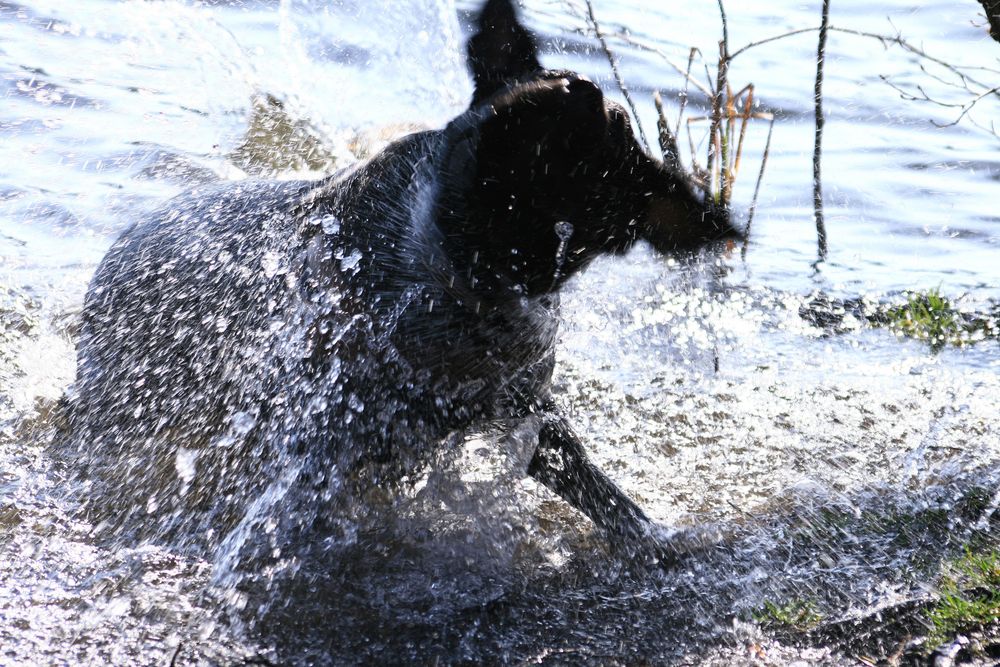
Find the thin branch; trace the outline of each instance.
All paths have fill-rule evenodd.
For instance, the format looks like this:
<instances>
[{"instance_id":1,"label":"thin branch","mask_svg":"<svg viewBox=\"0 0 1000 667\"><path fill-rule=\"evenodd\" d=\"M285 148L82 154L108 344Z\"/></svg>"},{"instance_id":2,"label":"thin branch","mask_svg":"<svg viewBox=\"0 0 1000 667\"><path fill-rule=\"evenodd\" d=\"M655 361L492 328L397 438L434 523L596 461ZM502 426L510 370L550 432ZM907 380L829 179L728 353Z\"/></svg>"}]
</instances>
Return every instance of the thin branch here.
<instances>
[{"instance_id":1,"label":"thin branch","mask_svg":"<svg viewBox=\"0 0 1000 667\"><path fill-rule=\"evenodd\" d=\"M975 127L999 139L1000 139L1000 134L997 129L995 121L990 121L989 127L986 126L969 117L968 122Z\"/></svg>"},{"instance_id":2,"label":"thin branch","mask_svg":"<svg viewBox=\"0 0 1000 667\"><path fill-rule=\"evenodd\" d=\"M897 45L904 50L936 64L953 73L964 81L970 82L981 87L986 87L986 84L971 77L962 70L995 73L1000 73L1000 71L990 68L979 66L958 66L930 54L906 40L898 32L895 36L830 26L827 30L831 31L879 40L884 45L888 43Z\"/></svg>"},{"instance_id":3,"label":"thin branch","mask_svg":"<svg viewBox=\"0 0 1000 667\"><path fill-rule=\"evenodd\" d=\"M591 0L586 0L586 6L588 18L611 68L617 84L631 111L641 139L647 152L650 152L650 146L643 129L638 112L631 95L618 68L618 62L610 48L603 31L596 18Z\"/></svg>"},{"instance_id":4,"label":"thin branch","mask_svg":"<svg viewBox=\"0 0 1000 667\"><path fill-rule=\"evenodd\" d=\"M641 50L657 55L663 60L672 68L684 77L686 81L692 84L701 92L706 96L710 98L713 94L710 87L707 87L690 74L690 69L686 70L678 65L662 50L654 46L625 33L613 33L608 35L615 38L630 46L633 46ZM698 52L697 48L691 51Z\"/></svg>"},{"instance_id":5,"label":"thin branch","mask_svg":"<svg viewBox=\"0 0 1000 667\"><path fill-rule=\"evenodd\" d=\"M731 53L731 58L735 58L744 52L752 48L766 44L771 42L785 39L794 36L819 30L819 27L811 27L791 31L752 42L745 45Z\"/></svg>"},{"instance_id":6,"label":"thin branch","mask_svg":"<svg viewBox=\"0 0 1000 667\"><path fill-rule=\"evenodd\" d=\"M728 60L729 56L729 40L727 16L723 2L723 0L718 0L719 9L723 33L723 40L725 47L725 54Z\"/></svg>"},{"instance_id":7,"label":"thin branch","mask_svg":"<svg viewBox=\"0 0 1000 667\"><path fill-rule=\"evenodd\" d=\"M926 102L943 108L960 109L959 115L952 122L942 123L932 119L929 121L938 128L952 127L962 121L977 104L988 97L1000 94L1000 86L989 89L978 94L970 101L963 103L956 103L945 102L932 98L919 84L914 87L919 95L914 94L889 80L885 75L880 75L881 79L894 90L906 101ZM975 125L983 130L982 126Z\"/></svg>"},{"instance_id":8,"label":"thin branch","mask_svg":"<svg viewBox=\"0 0 1000 667\"><path fill-rule=\"evenodd\" d=\"M688 99L688 86L691 79L690 74L694 58L700 51L695 47L691 47L686 70L684 73L685 79L684 87L679 95L680 99L678 117L676 125L678 133L680 131L681 123Z\"/></svg>"},{"instance_id":9,"label":"thin branch","mask_svg":"<svg viewBox=\"0 0 1000 667\"><path fill-rule=\"evenodd\" d=\"M692 122L699 119L688 118L686 123L691 159L691 169L693 177L697 186L709 197L711 190L711 176L706 169L704 169L698 164L697 157L697 150L694 143L691 131L691 126Z\"/></svg>"},{"instance_id":10,"label":"thin branch","mask_svg":"<svg viewBox=\"0 0 1000 667\"><path fill-rule=\"evenodd\" d=\"M939 127L950 127L967 117L972 108L984 99L995 96L1000 98L1000 87L995 87L983 82L968 73L971 72L982 72L994 75L1000 74L1000 69L980 66L955 65L933 55L904 39L900 33L889 35L827 25L827 30L849 35L878 40L885 48L894 45L926 61L937 65L957 78L958 83L948 81L941 76L931 73L923 62L919 66L923 73L943 85L963 90L976 96L973 100L965 103L948 103L932 98L919 85L915 87L920 94L915 94L894 83L886 76L880 77L884 82L898 92L902 98L911 101L927 102L943 107L961 109L960 114L953 122L947 123L930 122ZM810 32L821 30L822 26L795 30L748 43L730 54L730 60L747 50L761 45ZM969 119L974 126L997 136L995 129L985 127ZM980 2L991 3L994 8L1000 6L1000 0L980 0ZM979 90L972 89L971 85L977 86ZM995 18L1000 19L1000 13Z\"/></svg>"},{"instance_id":11,"label":"thin branch","mask_svg":"<svg viewBox=\"0 0 1000 667\"><path fill-rule=\"evenodd\" d=\"M681 164L680 152L677 141L676 134L672 132L667 120L662 98L658 91L653 94L654 100L654 104L658 114L658 123L657 121L659 145L665 166L672 170L681 170Z\"/></svg>"},{"instance_id":12,"label":"thin branch","mask_svg":"<svg viewBox=\"0 0 1000 667\"><path fill-rule=\"evenodd\" d=\"M747 129L752 113L752 109L754 94L754 87L752 83L744 87L745 88L736 94L736 100L745 93L746 95L743 112L741 115L741 123L734 168L734 174L738 173L741 161L743 147Z\"/></svg>"},{"instance_id":13,"label":"thin branch","mask_svg":"<svg viewBox=\"0 0 1000 667\"><path fill-rule=\"evenodd\" d=\"M774 124L774 118L772 114L770 121L768 133L766 141L760 168L752 200L748 212L748 217L744 233L744 237L741 252L741 260L745 261L750 239L752 224L758 200L759 193L769 155Z\"/></svg>"},{"instance_id":14,"label":"thin branch","mask_svg":"<svg viewBox=\"0 0 1000 667\"><path fill-rule=\"evenodd\" d=\"M916 95L891 81L886 75L880 75L880 79L899 94L902 99L909 101L927 102L939 106L947 108L962 108L966 105L962 103L951 103L933 99L926 92L921 85L916 85L915 88L920 94Z\"/></svg>"},{"instance_id":15,"label":"thin branch","mask_svg":"<svg viewBox=\"0 0 1000 667\"><path fill-rule=\"evenodd\" d=\"M818 261L825 261L828 254L827 235L824 221L821 173L822 138L825 121L822 102L822 89L829 15L830 0L824 0L823 4L821 25L819 35L817 54L817 70L815 84L815 135L813 161L814 212L818 244Z\"/></svg>"},{"instance_id":16,"label":"thin branch","mask_svg":"<svg viewBox=\"0 0 1000 667\"><path fill-rule=\"evenodd\" d=\"M964 81L957 83L948 80L941 76L931 72L925 64L921 63L919 66L922 73L926 76L936 81L945 86L951 87L968 93L975 94L978 92L974 90Z\"/></svg>"},{"instance_id":17,"label":"thin branch","mask_svg":"<svg viewBox=\"0 0 1000 667\"><path fill-rule=\"evenodd\" d=\"M999 74L1000 70L994 68L979 66L955 65L930 54L923 49L911 43L898 34L892 35L832 26L827 26L828 32L835 32L877 40L884 46L895 45L919 57L934 63L951 72L961 79L982 87L988 87L986 84L968 75L967 71L984 72L992 74ZM731 53L731 59L752 48L776 41L807 33L820 31L821 27L800 28L795 30L748 43Z\"/></svg>"},{"instance_id":18,"label":"thin branch","mask_svg":"<svg viewBox=\"0 0 1000 667\"><path fill-rule=\"evenodd\" d=\"M886 48L896 46L930 63L937 65L957 78L958 83L948 81L942 77L931 73L922 62L919 69L941 84L964 90L976 96L971 102L950 104L938 102L922 91L920 96L912 94L883 77L883 81L895 89L904 99L929 102L942 106L962 109L960 120L965 118L973 106L982 100L992 96L1000 97L1000 90L972 76L969 72L979 72L995 75L1000 74L1000 69L982 66L956 65L933 55L902 37L900 33L886 34L827 25L826 31L877 40ZM628 34L615 33L609 35L625 43L658 56L684 77L687 83L693 83L711 102L716 94L711 83L707 87L691 76L690 69L685 70L660 49ZM808 33L820 31L822 26L798 29L750 42L729 53L729 62L750 49L773 42ZM979 0L996 7L1000 0ZM993 131L970 120L975 126L996 135ZM988 17L994 16L987 7ZM978 86L978 91L970 86Z\"/></svg>"},{"instance_id":19,"label":"thin branch","mask_svg":"<svg viewBox=\"0 0 1000 667\"><path fill-rule=\"evenodd\" d=\"M966 104L962 106L962 111L951 123L938 123L932 119L931 123L940 128L953 126L959 123L972 109L975 105L983 99L991 95L1000 94L1000 85L984 92Z\"/></svg>"}]
</instances>

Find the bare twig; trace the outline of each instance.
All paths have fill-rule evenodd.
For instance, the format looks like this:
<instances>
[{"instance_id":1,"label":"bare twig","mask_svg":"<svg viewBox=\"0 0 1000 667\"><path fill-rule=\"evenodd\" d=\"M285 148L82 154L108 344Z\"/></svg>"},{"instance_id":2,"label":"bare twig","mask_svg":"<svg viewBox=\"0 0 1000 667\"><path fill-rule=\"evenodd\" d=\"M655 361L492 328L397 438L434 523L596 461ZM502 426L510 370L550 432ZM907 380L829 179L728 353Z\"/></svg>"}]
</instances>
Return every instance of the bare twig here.
<instances>
[{"instance_id":1,"label":"bare twig","mask_svg":"<svg viewBox=\"0 0 1000 667\"><path fill-rule=\"evenodd\" d=\"M922 63L919 66L922 73L926 76L936 81L945 86L951 87L962 91L975 94L977 92L969 86L967 82L961 80L957 83L944 78L944 77L930 71L926 65Z\"/></svg>"},{"instance_id":2,"label":"bare twig","mask_svg":"<svg viewBox=\"0 0 1000 667\"><path fill-rule=\"evenodd\" d=\"M885 48L896 46L928 63L932 63L954 76L958 82L949 81L943 77L930 72L925 62L920 64L920 68L923 73L941 84L962 90L975 96L974 100L964 103L948 103L937 100L928 95L920 86L916 86L917 94L895 84L886 76L880 77L884 82L898 92L902 98L911 101L928 102L939 106L961 109L961 113L953 122L945 123L931 122L940 127L947 127L956 124L967 116L973 107L984 99L991 97L1000 97L1000 88L984 82L971 74L971 72L980 72L992 75L1000 75L1000 69L982 66L956 65L933 55L903 38L900 33L892 34L884 34L826 25L826 31L878 40ZM803 34L821 30L821 26L794 30L748 43L731 53L730 60L752 48ZM972 124L996 136L996 131L969 120ZM1000 0L979 0L984 3L991 3L994 8L1000 7ZM1000 14L994 16L987 7L987 14L1000 21Z\"/></svg>"},{"instance_id":3,"label":"bare twig","mask_svg":"<svg viewBox=\"0 0 1000 667\"><path fill-rule=\"evenodd\" d=\"M645 134L635 105L618 67L618 62L610 48L604 33L596 18L591 0L586 0L587 15L593 29L612 70L616 82L631 111L641 139L647 152L650 152L650 146Z\"/></svg>"},{"instance_id":4,"label":"bare twig","mask_svg":"<svg viewBox=\"0 0 1000 667\"><path fill-rule=\"evenodd\" d=\"M681 165L680 154L675 133L671 131L666 116L662 98L658 91L653 94L654 102L658 115L658 123L657 121L659 145L665 166L671 169L680 169Z\"/></svg>"},{"instance_id":5,"label":"bare twig","mask_svg":"<svg viewBox=\"0 0 1000 667\"><path fill-rule=\"evenodd\" d=\"M918 95L894 83L885 75L880 75L880 79L899 94L902 99L909 101L927 102L941 107L950 108L962 108L966 105L957 102L953 103L945 102L931 98L920 85L915 85L914 89L920 94Z\"/></svg>"},{"instance_id":6,"label":"bare twig","mask_svg":"<svg viewBox=\"0 0 1000 667\"><path fill-rule=\"evenodd\" d=\"M744 52L752 48L766 44L775 41L781 40L801 34L817 31L819 27L811 27L791 31L748 43L731 53L731 58L735 58Z\"/></svg>"},{"instance_id":7,"label":"bare twig","mask_svg":"<svg viewBox=\"0 0 1000 667\"><path fill-rule=\"evenodd\" d=\"M614 33L608 35L628 45L653 54L658 56L672 68L684 77L686 81L693 85L707 97L711 97L713 93L710 86L706 86L697 79L692 76L690 72L690 65L686 70L677 64L663 51L657 47L625 33ZM692 56L688 59L693 60L693 53L699 53L698 49L692 47Z\"/></svg>"},{"instance_id":8,"label":"bare twig","mask_svg":"<svg viewBox=\"0 0 1000 667\"><path fill-rule=\"evenodd\" d=\"M965 65L959 66L932 55L923 49L904 39L900 34L888 35L857 30L830 26L829 31L879 40L884 45L893 44L912 54L936 64L953 73L964 81L967 81L981 87L988 85L968 75L966 71L976 71L994 74L1000 73L997 69L980 66L971 66Z\"/></svg>"},{"instance_id":9,"label":"bare twig","mask_svg":"<svg viewBox=\"0 0 1000 667\"><path fill-rule=\"evenodd\" d=\"M722 0L718 0L718 2L723 32L723 41L725 45L725 51L728 59L729 54L729 47L728 24L725 8Z\"/></svg>"},{"instance_id":10,"label":"bare twig","mask_svg":"<svg viewBox=\"0 0 1000 667\"><path fill-rule=\"evenodd\" d=\"M978 123L968 116L971 109L984 99L993 97L1000 98L1000 92L994 84L982 81L976 74L983 73L990 75L995 81L995 75L1000 75L1000 69L993 67L954 64L929 52L904 38L898 31L894 35L839 27L827 24L826 31L879 41L884 48L895 46L921 59L920 69L932 79L943 85L966 91L976 98L966 103L943 103L930 97L921 89L918 94L913 94L882 76L884 81L908 100L929 102L940 106L961 109L959 117L952 123L934 123L940 127L950 126L964 119L979 128L996 135L996 131ZM603 34L645 51L656 54L685 78L685 92L681 100L683 105L687 100L687 85L691 83L712 102L717 93L716 85L710 79L707 86L691 75L692 54L689 58L688 68L684 69L659 48L623 32ZM773 42L821 30L821 26L793 30L750 42L735 50L729 50L728 63L747 50ZM986 10L988 18L1000 21L1000 0L979 0ZM935 65L955 77L956 81L950 81L929 71L926 62Z\"/></svg>"},{"instance_id":11,"label":"bare twig","mask_svg":"<svg viewBox=\"0 0 1000 667\"><path fill-rule=\"evenodd\" d=\"M695 47L691 47L686 70L684 73L685 79L684 87L680 94L680 99L678 117L676 125L678 133L680 131L681 123L688 99L688 86L691 79L690 74L695 56L701 52Z\"/></svg>"},{"instance_id":12,"label":"bare twig","mask_svg":"<svg viewBox=\"0 0 1000 667\"><path fill-rule=\"evenodd\" d=\"M748 124L751 117L754 93L754 88L753 84L749 84L737 94L735 98L739 98L745 92L747 96L745 100L744 110L741 116L741 124L734 169L734 173L738 173L741 161L743 147Z\"/></svg>"},{"instance_id":13,"label":"bare twig","mask_svg":"<svg viewBox=\"0 0 1000 667\"><path fill-rule=\"evenodd\" d=\"M960 122L972 109L978 103L985 98L994 95L1000 94L1000 85L984 92L962 106L961 112L951 123L939 123L932 119L931 123L940 128L953 126Z\"/></svg>"},{"instance_id":14,"label":"bare twig","mask_svg":"<svg viewBox=\"0 0 1000 667\"><path fill-rule=\"evenodd\" d=\"M817 70L815 84L815 135L813 161L814 212L818 244L818 261L825 261L828 253L827 236L823 213L823 205L821 171L822 137L825 121L822 102L822 90L829 11L830 0L824 0L823 5L817 52Z\"/></svg>"},{"instance_id":15,"label":"bare twig","mask_svg":"<svg viewBox=\"0 0 1000 667\"><path fill-rule=\"evenodd\" d=\"M839 27L831 25L827 27L828 32L834 32L877 40L885 47L895 45L920 58L934 63L951 72L964 81L986 88L986 84L970 76L967 72L973 71L994 74L1000 73L998 69L981 66L955 65L931 54L903 38L900 34L892 35ZM748 43L731 53L731 59L752 48L776 41L807 33L821 31L821 26L799 29L795 30Z\"/></svg>"},{"instance_id":16,"label":"bare twig","mask_svg":"<svg viewBox=\"0 0 1000 667\"><path fill-rule=\"evenodd\" d=\"M995 121L991 121L988 127L970 118L967 121L975 127L1000 139L1000 131L998 131Z\"/></svg>"},{"instance_id":17,"label":"bare twig","mask_svg":"<svg viewBox=\"0 0 1000 667\"><path fill-rule=\"evenodd\" d=\"M751 234L751 228L757 204L760 188L764 174L769 155L774 124L773 114L770 119L768 133L762 158L761 165L756 184L753 196L748 212L748 217L744 232L744 237L741 252L741 259L745 261Z\"/></svg>"},{"instance_id":18,"label":"bare twig","mask_svg":"<svg viewBox=\"0 0 1000 667\"><path fill-rule=\"evenodd\" d=\"M700 119L692 118L688 118L686 124L691 160L691 171L696 185L702 189L707 197L710 193L710 185L711 177L707 170L702 168L697 159L697 150L694 143L691 131L691 122Z\"/></svg>"},{"instance_id":19,"label":"bare twig","mask_svg":"<svg viewBox=\"0 0 1000 667\"><path fill-rule=\"evenodd\" d=\"M977 104L988 97L1000 95L1000 85L978 93L969 89L969 93L976 93L974 98L965 103L947 102L932 98L920 85L913 86L918 95L894 83L884 75L880 75L881 80L888 85L900 95L901 99L908 101L926 102L944 108L960 109L958 116L951 121L943 124L931 118L930 123L937 127L942 128L955 126L964 119ZM972 124L995 135L994 131L974 123Z\"/></svg>"}]
</instances>

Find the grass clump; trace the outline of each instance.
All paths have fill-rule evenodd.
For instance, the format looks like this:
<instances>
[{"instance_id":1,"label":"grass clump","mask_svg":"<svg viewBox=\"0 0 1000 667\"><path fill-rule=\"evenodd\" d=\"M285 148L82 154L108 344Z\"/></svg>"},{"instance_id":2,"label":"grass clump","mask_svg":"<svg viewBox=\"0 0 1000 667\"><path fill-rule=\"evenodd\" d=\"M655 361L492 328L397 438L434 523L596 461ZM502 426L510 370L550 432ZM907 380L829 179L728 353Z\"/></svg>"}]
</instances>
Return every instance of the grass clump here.
<instances>
[{"instance_id":1,"label":"grass clump","mask_svg":"<svg viewBox=\"0 0 1000 667\"><path fill-rule=\"evenodd\" d=\"M950 640L958 634L983 630L997 625L1000 620L1000 552L992 551L980 554L967 551L965 555L949 567L941 582L940 598L927 615L932 628L924 646L932 650Z\"/></svg>"},{"instance_id":2,"label":"grass clump","mask_svg":"<svg viewBox=\"0 0 1000 667\"><path fill-rule=\"evenodd\" d=\"M887 314L892 329L898 333L909 337L928 342L932 348L939 349L947 344L961 345L969 341L961 315L941 293L937 288L923 293L910 293L906 304L890 309Z\"/></svg>"},{"instance_id":3,"label":"grass clump","mask_svg":"<svg viewBox=\"0 0 1000 667\"><path fill-rule=\"evenodd\" d=\"M790 601L784 604L779 604L769 600L764 601L762 607L752 612L753 619L762 626L773 629L806 632L815 628L822 622L823 616L818 611L815 604L811 601L798 599Z\"/></svg>"},{"instance_id":4,"label":"grass clump","mask_svg":"<svg viewBox=\"0 0 1000 667\"><path fill-rule=\"evenodd\" d=\"M926 291L904 292L905 303L880 303L865 297L834 299L822 293L815 294L810 301L799 308L799 316L816 326L831 333L846 333L857 329L857 324L867 322L870 326L888 328L898 336L912 338L925 342L936 352L947 346L963 347L983 341L1000 339L1000 304L993 301L986 311L973 312L959 308L937 288Z\"/></svg>"},{"instance_id":5,"label":"grass clump","mask_svg":"<svg viewBox=\"0 0 1000 667\"><path fill-rule=\"evenodd\" d=\"M988 339L997 339L1000 335L998 324L999 309L988 315L979 315L961 311L936 288L925 292L912 292L907 295L907 302L902 305L891 307L875 318L870 318L876 324L883 323L898 334L927 342L935 352L949 345L960 347Z\"/></svg>"}]
</instances>

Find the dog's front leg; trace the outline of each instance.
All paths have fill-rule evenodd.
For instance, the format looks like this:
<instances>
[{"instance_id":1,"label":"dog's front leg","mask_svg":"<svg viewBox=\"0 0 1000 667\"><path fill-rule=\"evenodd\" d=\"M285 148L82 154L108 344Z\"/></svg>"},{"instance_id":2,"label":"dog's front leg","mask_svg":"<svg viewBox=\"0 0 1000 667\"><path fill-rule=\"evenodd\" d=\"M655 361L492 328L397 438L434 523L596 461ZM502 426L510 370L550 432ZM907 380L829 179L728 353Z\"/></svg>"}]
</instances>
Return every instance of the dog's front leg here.
<instances>
[{"instance_id":1,"label":"dog's front leg","mask_svg":"<svg viewBox=\"0 0 1000 667\"><path fill-rule=\"evenodd\" d=\"M546 406L537 449L528 467L528 474L585 514L602 530L635 542L646 542L650 537L650 521L643 511L597 467L588 458L580 441L565 418L551 407Z\"/></svg>"}]
</instances>

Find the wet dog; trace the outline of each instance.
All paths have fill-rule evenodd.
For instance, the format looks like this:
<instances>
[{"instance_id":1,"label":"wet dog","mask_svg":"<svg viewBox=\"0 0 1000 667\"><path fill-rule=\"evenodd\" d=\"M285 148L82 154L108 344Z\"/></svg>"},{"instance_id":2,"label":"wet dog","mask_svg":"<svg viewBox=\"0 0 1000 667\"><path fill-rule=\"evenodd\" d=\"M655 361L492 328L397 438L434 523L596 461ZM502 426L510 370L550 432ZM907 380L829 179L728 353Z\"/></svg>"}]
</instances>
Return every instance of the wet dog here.
<instances>
[{"instance_id":1,"label":"wet dog","mask_svg":"<svg viewBox=\"0 0 1000 667\"><path fill-rule=\"evenodd\" d=\"M663 253L691 250L735 233L725 212L701 201L683 172L650 159L637 144L625 111L579 74L542 69L534 38L518 21L510 0L488 0L467 49L476 90L470 108L442 129L404 137L363 163L316 182L249 181L193 190L127 230L99 265L86 298L72 420L75 441L88 464L89 494L103 498L103 526L114 533L177 534L216 543L264 504L289 503L283 515L293 530L306 530L320 512L306 510L335 496L394 483L453 432L490 420L536 416L541 426L529 473L613 535L641 540L650 526L645 514L592 463L550 395L559 289L599 255L624 253L642 239ZM290 500L289 488L307 489Z\"/></svg>"}]
</instances>

